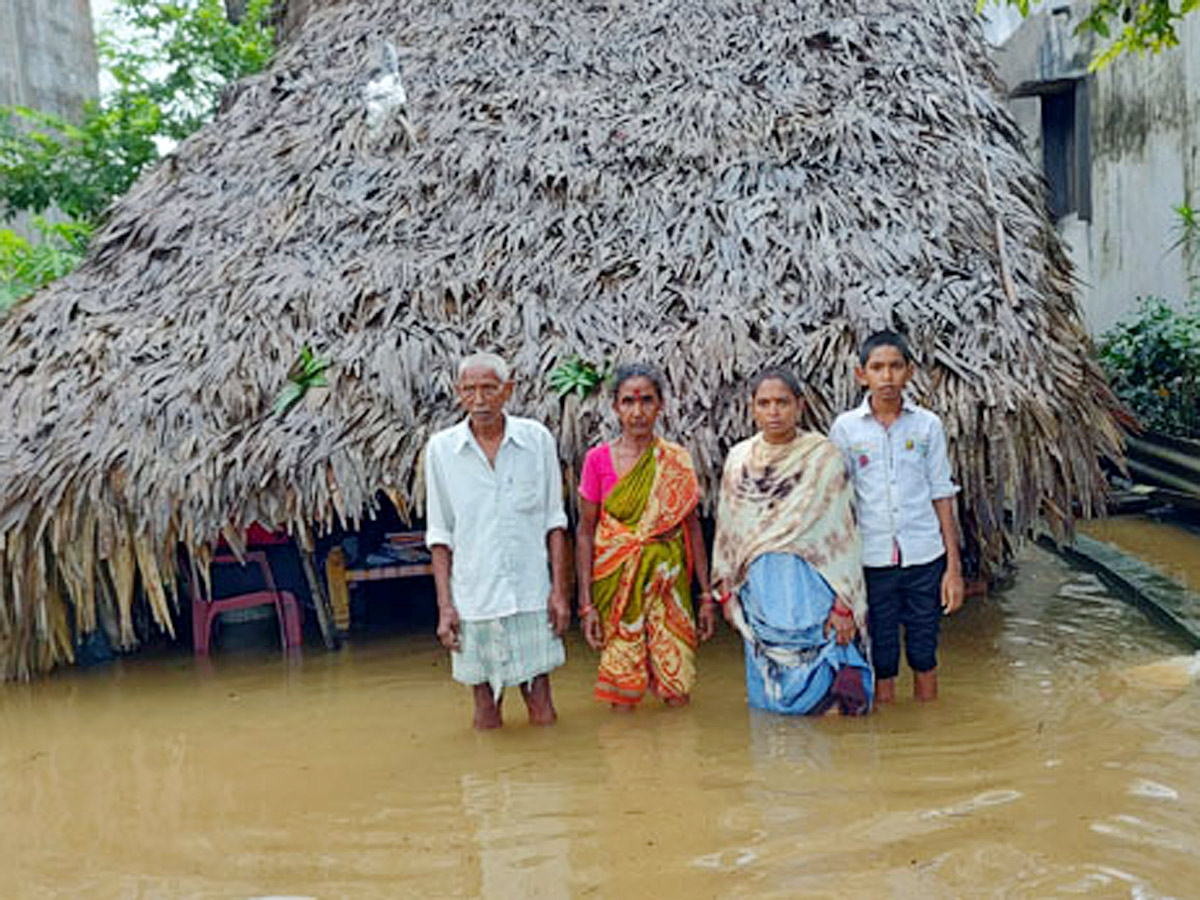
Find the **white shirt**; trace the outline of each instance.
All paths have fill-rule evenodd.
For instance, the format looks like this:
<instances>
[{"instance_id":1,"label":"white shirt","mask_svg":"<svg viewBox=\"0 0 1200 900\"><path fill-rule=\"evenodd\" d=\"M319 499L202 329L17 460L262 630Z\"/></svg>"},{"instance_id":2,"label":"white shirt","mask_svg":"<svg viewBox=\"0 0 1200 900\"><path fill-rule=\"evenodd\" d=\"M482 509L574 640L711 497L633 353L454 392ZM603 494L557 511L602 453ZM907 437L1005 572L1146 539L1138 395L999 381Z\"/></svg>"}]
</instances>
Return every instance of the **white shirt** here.
<instances>
[{"instance_id":1,"label":"white shirt","mask_svg":"<svg viewBox=\"0 0 1200 900\"><path fill-rule=\"evenodd\" d=\"M914 566L930 562L945 554L945 545L932 501L954 496L959 489L952 480L943 425L939 417L904 398L900 416L889 428L880 423L871 411L868 395L860 406L837 417L829 437L841 450L854 485L864 565L869 567Z\"/></svg>"},{"instance_id":2,"label":"white shirt","mask_svg":"<svg viewBox=\"0 0 1200 900\"><path fill-rule=\"evenodd\" d=\"M536 421L505 415L505 432L492 467L471 431L467 420L431 436L424 455L427 512L426 545L444 545L452 550L451 598L462 621L476 621L547 609L551 583L546 538L550 531L568 526L562 502L562 483L555 442L548 430Z\"/></svg>"}]
</instances>

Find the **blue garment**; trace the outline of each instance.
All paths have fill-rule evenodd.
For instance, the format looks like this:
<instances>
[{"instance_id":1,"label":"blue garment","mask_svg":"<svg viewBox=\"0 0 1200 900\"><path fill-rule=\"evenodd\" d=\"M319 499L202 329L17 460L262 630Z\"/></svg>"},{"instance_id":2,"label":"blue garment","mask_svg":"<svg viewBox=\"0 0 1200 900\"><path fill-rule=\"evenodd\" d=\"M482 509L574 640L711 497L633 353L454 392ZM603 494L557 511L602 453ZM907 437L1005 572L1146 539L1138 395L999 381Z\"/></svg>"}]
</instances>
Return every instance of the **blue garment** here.
<instances>
[{"instance_id":1,"label":"blue garment","mask_svg":"<svg viewBox=\"0 0 1200 900\"><path fill-rule=\"evenodd\" d=\"M850 667L860 670L862 690L865 694L865 712L873 701L874 683L871 668L856 642L841 647L833 634L824 636L824 628L835 598L834 592L815 569L799 556L785 553L767 553L755 559L749 567L747 579L738 595L744 617L755 640L745 640L746 681L750 706L784 714L822 713L839 700L830 695L840 670Z\"/></svg>"}]
</instances>

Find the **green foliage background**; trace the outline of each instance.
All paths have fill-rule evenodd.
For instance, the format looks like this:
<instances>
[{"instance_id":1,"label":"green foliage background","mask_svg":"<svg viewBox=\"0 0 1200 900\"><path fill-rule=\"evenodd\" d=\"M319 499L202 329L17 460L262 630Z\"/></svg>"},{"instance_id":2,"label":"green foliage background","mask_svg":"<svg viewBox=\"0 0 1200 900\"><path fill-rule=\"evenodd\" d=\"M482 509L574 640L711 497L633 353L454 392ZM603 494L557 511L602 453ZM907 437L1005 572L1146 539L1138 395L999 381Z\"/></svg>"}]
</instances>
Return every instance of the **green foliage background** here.
<instances>
[{"instance_id":1,"label":"green foliage background","mask_svg":"<svg viewBox=\"0 0 1200 900\"><path fill-rule=\"evenodd\" d=\"M117 0L110 22L102 29L96 46L101 67L114 82L99 100L87 104L79 124L52 113L21 107L0 107L0 216L6 224L22 213L44 214L54 210L70 219L62 228L41 223L39 240L30 242L9 229L0 230L0 311L74 266L82 256L87 236L102 220L108 205L135 182L143 170L177 142L196 130L214 114L226 85L264 68L274 52L273 0L248 0L244 14L236 24L228 21L222 0Z\"/></svg>"},{"instance_id":2,"label":"green foliage background","mask_svg":"<svg viewBox=\"0 0 1200 900\"><path fill-rule=\"evenodd\" d=\"M1178 311L1160 297L1142 298L1138 311L1101 336L1098 347L1100 359L1116 392L1133 410L1146 427L1183 437L1200 438L1200 303L1194 298Z\"/></svg>"},{"instance_id":3,"label":"green foliage background","mask_svg":"<svg viewBox=\"0 0 1200 900\"><path fill-rule=\"evenodd\" d=\"M1091 61L1091 69L1101 68L1126 53L1143 54L1148 51L1156 53L1179 44L1179 26L1183 17L1200 7L1200 0L1093 0L1087 14L1076 28L1077 33L1092 33L1110 42ZM983 10L989 2L1015 7L1027 17L1037 0L978 0L978 9Z\"/></svg>"},{"instance_id":4,"label":"green foliage background","mask_svg":"<svg viewBox=\"0 0 1200 900\"><path fill-rule=\"evenodd\" d=\"M74 269L82 258L91 230L85 223L69 222L52 224L38 216L33 222L42 239L32 242L10 229L0 230L0 312L4 311L39 288Z\"/></svg>"}]
</instances>

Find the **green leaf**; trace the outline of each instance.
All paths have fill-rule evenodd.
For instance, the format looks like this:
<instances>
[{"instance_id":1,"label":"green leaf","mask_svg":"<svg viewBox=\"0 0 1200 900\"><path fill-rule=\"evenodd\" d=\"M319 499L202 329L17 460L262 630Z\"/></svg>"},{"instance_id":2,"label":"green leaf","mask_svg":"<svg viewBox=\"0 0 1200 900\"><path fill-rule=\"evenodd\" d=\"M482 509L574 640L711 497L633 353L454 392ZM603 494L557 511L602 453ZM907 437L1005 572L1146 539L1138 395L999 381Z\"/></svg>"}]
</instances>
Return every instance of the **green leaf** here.
<instances>
[{"instance_id":1,"label":"green leaf","mask_svg":"<svg viewBox=\"0 0 1200 900\"><path fill-rule=\"evenodd\" d=\"M1150 297L1141 299L1136 313L1123 319L1099 338L1097 345L1098 357L1117 393L1147 426L1184 437L1200 437L1200 302L1193 299L1176 309L1161 298Z\"/></svg>"},{"instance_id":2,"label":"green leaf","mask_svg":"<svg viewBox=\"0 0 1200 900\"><path fill-rule=\"evenodd\" d=\"M305 390L303 386L295 384L289 384L280 393L272 404L272 413L278 416L282 416L285 413L304 396Z\"/></svg>"},{"instance_id":3,"label":"green leaf","mask_svg":"<svg viewBox=\"0 0 1200 900\"><path fill-rule=\"evenodd\" d=\"M1133 53L1139 55L1149 52L1157 53L1179 44L1179 27L1183 17L1196 11L1200 6L1200 0L1180 0L1178 8L1174 5L1177 0L1092 0L1087 13L1075 29L1076 34L1083 35L1090 33L1112 43L1098 49L1089 66L1092 71L1102 68L1121 56ZM1015 7L1026 17L1032 12L1029 0L994 0L998 5ZM980 12L987 5L986 0L977 0L977 8Z\"/></svg>"},{"instance_id":4,"label":"green leaf","mask_svg":"<svg viewBox=\"0 0 1200 900\"><path fill-rule=\"evenodd\" d=\"M39 217L35 217L33 224L41 239L33 243L10 229L0 230L0 312L7 310L47 284L73 270L82 259L91 230L87 225L72 222L52 224Z\"/></svg>"},{"instance_id":5,"label":"green leaf","mask_svg":"<svg viewBox=\"0 0 1200 900\"><path fill-rule=\"evenodd\" d=\"M595 392L608 375L608 365L599 368L583 360L578 356L571 356L561 361L548 375L548 383L561 399L574 394L583 399Z\"/></svg>"},{"instance_id":6,"label":"green leaf","mask_svg":"<svg viewBox=\"0 0 1200 900\"><path fill-rule=\"evenodd\" d=\"M324 373L331 365L331 360L317 356L310 346L306 344L301 349L296 360L289 369L287 376L288 383L282 388L272 405L272 414L283 415L303 397L310 388L326 387L330 384Z\"/></svg>"},{"instance_id":7,"label":"green leaf","mask_svg":"<svg viewBox=\"0 0 1200 900\"><path fill-rule=\"evenodd\" d=\"M117 86L86 106L79 122L25 107L0 107L0 210L7 219L25 210L40 214L54 206L73 219L96 224L113 200L127 190L147 166L159 158L161 143L183 139L211 117L227 84L264 68L274 51L272 0L249 0L242 20L234 26L224 16L223 0L116 0L108 18L101 23L97 46L101 65Z\"/></svg>"}]
</instances>

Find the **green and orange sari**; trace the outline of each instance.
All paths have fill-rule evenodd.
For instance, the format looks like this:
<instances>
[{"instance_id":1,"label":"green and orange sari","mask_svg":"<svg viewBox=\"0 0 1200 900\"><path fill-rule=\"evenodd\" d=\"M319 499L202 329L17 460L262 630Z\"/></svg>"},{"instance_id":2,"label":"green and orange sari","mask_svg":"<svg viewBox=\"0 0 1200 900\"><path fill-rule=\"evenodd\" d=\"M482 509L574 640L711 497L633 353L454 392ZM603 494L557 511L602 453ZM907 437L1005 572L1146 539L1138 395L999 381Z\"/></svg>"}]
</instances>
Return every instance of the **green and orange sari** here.
<instances>
[{"instance_id":1,"label":"green and orange sari","mask_svg":"<svg viewBox=\"0 0 1200 900\"><path fill-rule=\"evenodd\" d=\"M648 688L665 701L686 700L694 684L697 637L691 596L692 556L684 523L699 502L699 487L689 454L683 447L658 438L612 489L602 506L596 530L593 564L593 603L601 618L605 638L594 695L601 701L624 705L636 705Z\"/></svg>"}]
</instances>

